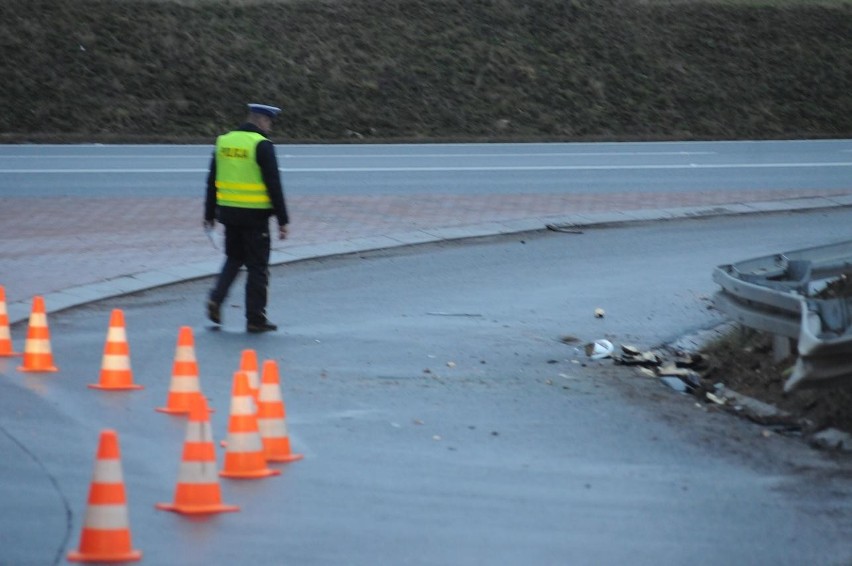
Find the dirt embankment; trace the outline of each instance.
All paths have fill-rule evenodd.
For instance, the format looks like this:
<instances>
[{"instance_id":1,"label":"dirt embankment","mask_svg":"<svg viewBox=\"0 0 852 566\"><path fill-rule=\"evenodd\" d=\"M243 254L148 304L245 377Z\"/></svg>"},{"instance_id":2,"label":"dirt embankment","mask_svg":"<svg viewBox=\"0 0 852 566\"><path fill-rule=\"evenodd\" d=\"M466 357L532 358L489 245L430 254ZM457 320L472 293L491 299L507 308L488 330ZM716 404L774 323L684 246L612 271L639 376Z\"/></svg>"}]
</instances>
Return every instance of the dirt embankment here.
<instances>
[{"instance_id":1,"label":"dirt embankment","mask_svg":"<svg viewBox=\"0 0 852 566\"><path fill-rule=\"evenodd\" d=\"M264 101L286 109L276 140L318 141L684 139L851 137L852 129L852 3L841 1L731 1L565 0L303 0L284 2L66 0L4 0L0 5L0 107L0 141L205 141L242 119L246 101Z\"/></svg>"}]
</instances>

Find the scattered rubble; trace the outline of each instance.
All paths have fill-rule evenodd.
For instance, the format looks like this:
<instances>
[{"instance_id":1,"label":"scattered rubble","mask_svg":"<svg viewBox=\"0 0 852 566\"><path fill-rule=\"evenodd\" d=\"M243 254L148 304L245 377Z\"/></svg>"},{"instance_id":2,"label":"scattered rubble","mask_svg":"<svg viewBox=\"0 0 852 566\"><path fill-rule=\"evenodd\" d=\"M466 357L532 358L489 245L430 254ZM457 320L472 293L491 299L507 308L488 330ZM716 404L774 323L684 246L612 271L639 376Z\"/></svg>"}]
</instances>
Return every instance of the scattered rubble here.
<instances>
[{"instance_id":1,"label":"scattered rubble","mask_svg":"<svg viewBox=\"0 0 852 566\"><path fill-rule=\"evenodd\" d=\"M632 345L621 345L622 354L618 357L614 358L615 364L630 365L637 365L645 367L659 367L662 363L662 359L657 353L649 351L644 353Z\"/></svg>"},{"instance_id":2,"label":"scattered rubble","mask_svg":"<svg viewBox=\"0 0 852 566\"><path fill-rule=\"evenodd\" d=\"M611 358L614 364L632 367L638 375L653 379L683 394L695 397L697 405L707 410L722 410L744 418L762 427L767 436L778 434L805 438L814 447L852 453L852 431L849 400L852 396L852 391L840 390L826 396L817 391L800 392L794 399L781 393L781 387L774 396L771 385L783 378L784 368L780 363L770 364L771 343L766 340L756 340L736 325L728 324L691 335L655 350L646 351L630 344L622 344L616 349L609 340L597 340L581 347L587 357L597 360ZM567 345L581 341L573 336L564 336L559 340ZM839 286L831 291L837 293L846 292L847 288ZM571 359L574 364L585 365L581 360ZM737 393L741 387L746 394ZM757 397L771 402L760 401Z\"/></svg>"},{"instance_id":3,"label":"scattered rubble","mask_svg":"<svg viewBox=\"0 0 852 566\"><path fill-rule=\"evenodd\" d=\"M826 429L811 436L810 440L810 444L818 448L840 451L852 452L852 435L837 429Z\"/></svg>"},{"instance_id":4,"label":"scattered rubble","mask_svg":"<svg viewBox=\"0 0 852 566\"><path fill-rule=\"evenodd\" d=\"M676 391L685 394L690 392L689 388L685 382L678 378L673 376L661 376L660 381L664 384Z\"/></svg>"},{"instance_id":5,"label":"scattered rubble","mask_svg":"<svg viewBox=\"0 0 852 566\"><path fill-rule=\"evenodd\" d=\"M614 345L608 340L604 339L600 339L585 345L584 349L587 356L594 360L602 360L611 357L614 350Z\"/></svg>"},{"instance_id":6,"label":"scattered rubble","mask_svg":"<svg viewBox=\"0 0 852 566\"><path fill-rule=\"evenodd\" d=\"M779 409L772 405L738 393L726 387L723 383L712 381L718 369L707 355L676 350L667 352L643 351L631 345L620 345L621 354L613 356L613 362L618 365L634 366L641 375L659 379L661 383L680 393L695 396L702 402L745 418L763 427L764 436L769 437L774 434L797 435L807 435L810 443L816 447L835 450L852 450L852 435L836 429L819 429L817 424L806 418Z\"/></svg>"},{"instance_id":7,"label":"scattered rubble","mask_svg":"<svg viewBox=\"0 0 852 566\"><path fill-rule=\"evenodd\" d=\"M655 351L642 351L633 345L621 345L621 354L613 358L615 364L629 366L636 366L640 373L647 376L659 378L662 383L677 391L694 395L705 401L725 406L727 400L713 388L709 388L704 384L703 374L711 367L708 359L704 355L685 352L674 352L670 359L663 358L665 354Z\"/></svg>"}]
</instances>

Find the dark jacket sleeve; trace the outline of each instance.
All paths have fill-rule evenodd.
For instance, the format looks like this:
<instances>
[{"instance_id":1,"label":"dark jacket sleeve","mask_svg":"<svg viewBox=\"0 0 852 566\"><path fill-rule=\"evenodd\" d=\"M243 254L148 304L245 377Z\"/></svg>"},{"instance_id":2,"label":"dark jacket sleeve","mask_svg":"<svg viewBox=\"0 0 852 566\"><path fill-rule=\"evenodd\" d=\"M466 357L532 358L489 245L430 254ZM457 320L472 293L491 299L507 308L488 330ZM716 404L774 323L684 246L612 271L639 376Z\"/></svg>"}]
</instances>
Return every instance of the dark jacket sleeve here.
<instances>
[{"instance_id":1,"label":"dark jacket sleeve","mask_svg":"<svg viewBox=\"0 0 852 566\"><path fill-rule=\"evenodd\" d=\"M205 221L211 222L215 219L216 205L216 189L215 185L216 173L216 167L215 152L211 159L206 186L206 192L204 214Z\"/></svg>"},{"instance_id":2,"label":"dark jacket sleeve","mask_svg":"<svg viewBox=\"0 0 852 566\"><path fill-rule=\"evenodd\" d=\"M279 227L289 224L289 219L282 187L274 146L271 141L264 140L259 142L256 148L256 158L273 207L273 212L277 219Z\"/></svg>"}]
</instances>

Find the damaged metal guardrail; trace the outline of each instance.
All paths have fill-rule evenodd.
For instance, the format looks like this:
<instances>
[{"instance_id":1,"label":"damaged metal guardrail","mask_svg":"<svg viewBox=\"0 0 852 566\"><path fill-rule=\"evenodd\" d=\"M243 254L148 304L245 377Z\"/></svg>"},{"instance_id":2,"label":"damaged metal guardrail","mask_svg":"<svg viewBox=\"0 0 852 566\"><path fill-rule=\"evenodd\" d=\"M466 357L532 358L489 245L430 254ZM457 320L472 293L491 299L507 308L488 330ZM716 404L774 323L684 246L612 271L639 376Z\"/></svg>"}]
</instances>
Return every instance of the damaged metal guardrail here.
<instances>
[{"instance_id":1,"label":"damaged metal guardrail","mask_svg":"<svg viewBox=\"0 0 852 566\"><path fill-rule=\"evenodd\" d=\"M713 280L722 287L713 299L717 308L742 325L797 341L798 356L792 373L784 385L785 392L803 388L852 384L852 290L852 240L839 243L787 252L719 266L713 271Z\"/></svg>"}]
</instances>

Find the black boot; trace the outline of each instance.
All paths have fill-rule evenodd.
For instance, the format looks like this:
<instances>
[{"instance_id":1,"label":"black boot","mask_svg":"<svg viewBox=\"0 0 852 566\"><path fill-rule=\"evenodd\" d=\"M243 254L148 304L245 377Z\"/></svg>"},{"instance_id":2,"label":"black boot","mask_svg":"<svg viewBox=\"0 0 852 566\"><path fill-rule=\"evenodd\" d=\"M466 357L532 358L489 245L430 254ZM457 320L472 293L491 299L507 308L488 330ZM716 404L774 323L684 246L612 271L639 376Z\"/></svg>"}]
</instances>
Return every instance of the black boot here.
<instances>
[{"instance_id":1,"label":"black boot","mask_svg":"<svg viewBox=\"0 0 852 566\"><path fill-rule=\"evenodd\" d=\"M246 329L248 333L261 333L275 331L278 329L277 325L273 324L267 320L261 322L255 323L249 322Z\"/></svg>"},{"instance_id":2,"label":"black boot","mask_svg":"<svg viewBox=\"0 0 852 566\"><path fill-rule=\"evenodd\" d=\"M208 300L206 304L207 312L207 316L209 320L216 324L221 324L221 314L220 305L212 300Z\"/></svg>"}]
</instances>

